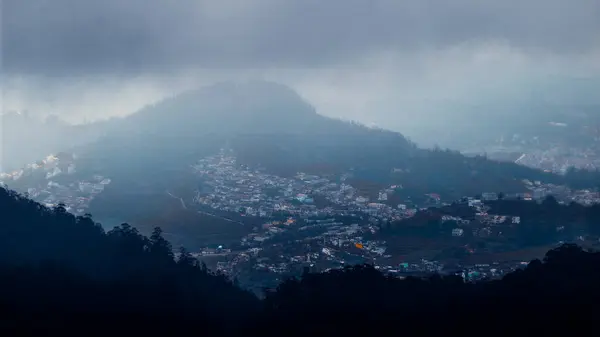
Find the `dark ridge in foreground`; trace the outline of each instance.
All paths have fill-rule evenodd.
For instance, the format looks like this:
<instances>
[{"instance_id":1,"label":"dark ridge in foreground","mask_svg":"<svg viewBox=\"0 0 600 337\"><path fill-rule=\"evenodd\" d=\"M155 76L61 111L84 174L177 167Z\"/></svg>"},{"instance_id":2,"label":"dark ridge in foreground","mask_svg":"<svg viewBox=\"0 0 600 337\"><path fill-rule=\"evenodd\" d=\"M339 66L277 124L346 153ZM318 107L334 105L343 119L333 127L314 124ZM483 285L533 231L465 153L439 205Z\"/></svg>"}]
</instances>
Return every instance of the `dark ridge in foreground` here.
<instances>
[{"instance_id":1,"label":"dark ridge in foreground","mask_svg":"<svg viewBox=\"0 0 600 337\"><path fill-rule=\"evenodd\" d=\"M2 336L43 334L48 335L155 335L316 336L377 334L394 332L405 335L436 333L463 335L474 328L500 334L530 331L536 335L557 331L593 331L593 323L599 313L600 253L585 251L574 245L565 245L549 251L543 261L534 260L523 270L512 273L501 280L476 283L464 283L461 277L432 276L426 279L410 278L403 280L383 275L370 266L357 266L321 274L305 273L301 279L285 281L276 289L268 291L263 301L236 286L234 282L208 270L183 249L177 259L158 227L150 238L140 235L137 230L125 224L106 233L89 217L73 217L61 207L48 209L13 192L0 188L0 207L3 217L0 227L0 308L4 314L0 330Z\"/></svg>"}]
</instances>

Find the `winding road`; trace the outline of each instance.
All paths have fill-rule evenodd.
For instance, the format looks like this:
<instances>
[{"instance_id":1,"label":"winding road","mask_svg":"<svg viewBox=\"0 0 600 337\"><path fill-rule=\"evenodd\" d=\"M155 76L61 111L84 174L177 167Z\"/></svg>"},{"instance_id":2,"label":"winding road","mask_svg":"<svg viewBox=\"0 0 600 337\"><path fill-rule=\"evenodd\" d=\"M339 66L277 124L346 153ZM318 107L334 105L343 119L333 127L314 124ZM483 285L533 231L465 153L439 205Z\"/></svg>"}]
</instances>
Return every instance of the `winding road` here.
<instances>
[{"instance_id":1,"label":"winding road","mask_svg":"<svg viewBox=\"0 0 600 337\"><path fill-rule=\"evenodd\" d=\"M200 214L206 215L221 219L230 222L242 225L244 225L244 223L237 221L221 216L211 213L203 211L196 211ZM183 198L175 196L167 190L166 194L175 199L178 199L181 203L183 209L188 210L188 208Z\"/></svg>"}]
</instances>

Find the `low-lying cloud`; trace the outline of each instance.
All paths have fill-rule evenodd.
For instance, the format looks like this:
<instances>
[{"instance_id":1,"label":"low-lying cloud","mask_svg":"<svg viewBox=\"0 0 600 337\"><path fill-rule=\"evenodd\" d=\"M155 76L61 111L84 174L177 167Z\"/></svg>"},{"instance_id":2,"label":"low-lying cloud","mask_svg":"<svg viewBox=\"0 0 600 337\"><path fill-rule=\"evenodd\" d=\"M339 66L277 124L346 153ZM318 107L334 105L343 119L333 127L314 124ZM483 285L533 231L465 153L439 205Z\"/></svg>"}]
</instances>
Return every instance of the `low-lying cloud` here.
<instances>
[{"instance_id":1,"label":"low-lying cloud","mask_svg":"<svg viewBox=\"0 0 600 337\"><path fill-rule=\"evenodd\" d=\"M600 3L596 0L515 0L493 1L467 0L189 0L164 1L158 0L2 0L1 23L2 33L1 46L4 100L3 108L27 108L45 113L59 113L72 120L91 119L128 113L145 104L190 87L225 78L242 77L262 77L283 81L295 87L324 113L367 121L371 112L405 114L439 101L502 93L531 78L597 76L600 71Z\"/></svg>"}]
</instances>

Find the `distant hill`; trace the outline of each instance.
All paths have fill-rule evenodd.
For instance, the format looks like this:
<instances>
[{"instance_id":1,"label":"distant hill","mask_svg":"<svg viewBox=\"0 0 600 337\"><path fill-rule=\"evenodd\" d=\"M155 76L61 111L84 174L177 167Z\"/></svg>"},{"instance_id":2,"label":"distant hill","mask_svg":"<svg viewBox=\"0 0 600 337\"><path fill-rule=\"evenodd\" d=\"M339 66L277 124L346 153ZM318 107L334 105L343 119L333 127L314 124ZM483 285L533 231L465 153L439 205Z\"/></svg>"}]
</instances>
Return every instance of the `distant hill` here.
<instances>
[{"instance_id":1,"label":"distant hill","mask_svg":"<svg viewBox=\"0 0 600 337\"><path fill-rule=\"evenodd\" d=\"M169 189L178 194L191 192L199 182L190 172L190 166L199 159L216 153L220 148L227 147L235 152L239 163L264 168L268 171L286 176L301 171L323 175L333 175L352 172L352 183L368 195L374 194L381 188L394 184L403 186L397 195L398 201L409 199L417 202L427 198L424 194L437 193L444 200L454 200L466 195L474 195L488 191L512 193L525 191L521 179L539 180L578 187L596 187L600 181L598 174L572 172L567 176L557 176L510 163L500 163L481 157L468 158L457 152L438 149L430 150L420 149L399 133L330 118L318 114L312 106L290 88L280 84L262 81L250 81L241 83L226 82L183 93L149 106L111 125L110 129L96 141L78 148L78 170L110 177L113 181L100 196L92 202L90 212L99 218L116 217L127 221L164 218L166 204L172 204L172 199L164 192ZM169 221L178 222L172 216Z\"/></svg>"},{"instance_id":2,"label":"distant hill","mask_svg":"<svg viewBox=\"0 0 600 337\"><path fill-rule=\"evenodd\" d=\"M132 208L144 198L146 203L153 193L163 199L165 189L169 186L194 186L198 183L190 173L189 166L204 156L216 153L222 147L232 148L242 163L261 166L281 174L289 174L312 167L329 166L338 171L348 169L356 165L357 160L388 160L384 157L404 157L416 148L401 135L393 132L371 129L358 124L344 122L319 115L314 108L288 87L275 83L259 81L242 83L222 83L181 94L147 107L124 119L117 130L102 139L79 150L82 169L101 173L112 178L114 183L92 204L91 213L103 217L108 208L113 209L115 205L125 204ZM142 206L139 211L148 212L150 208ZM136 212L136 218L142 214Z\"/></svg>"},{"instance_id":3,"label":"distant hill","mask_svg":"<svg viewBox=\"0 0 600 337\"><path fill-rule=\"evenodd\" d=\"M264 146L281 142L294 144L307 148L306 152L317 151L321 147L333 150L343 147L350 148L354 146L387 146L392 143L395 148L405 151L413 146L400 134L387 131L369 129L361 125L344 122L322 116L316 113L315 109L290 88L277 83L258 81L241 83L222 83L181 94L145 108L124 119L117 130L85 150L90 156L105 157L113 157L118 153L124 153L127 157L151 155L153 157L165 156L170 158L196 154L208 149L212 150L225 145L237 146L241 142L251 142L247 145L256 145L255 152L262 151Z\"/></svg>"}]
</instances>

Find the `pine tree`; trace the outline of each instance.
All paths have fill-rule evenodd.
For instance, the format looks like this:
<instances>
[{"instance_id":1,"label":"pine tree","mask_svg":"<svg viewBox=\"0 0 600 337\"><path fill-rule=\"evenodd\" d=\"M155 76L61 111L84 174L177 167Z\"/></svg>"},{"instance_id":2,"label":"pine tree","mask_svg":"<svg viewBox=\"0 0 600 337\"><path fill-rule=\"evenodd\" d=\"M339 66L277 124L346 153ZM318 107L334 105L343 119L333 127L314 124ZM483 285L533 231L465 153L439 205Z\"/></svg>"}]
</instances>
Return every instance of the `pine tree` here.
<instances>
[{"instance_id":1,"label":"pine tree","mask_svg":"<svg viewBox=\"0 0 600 337\"><path fill-rule=\"evenodd\" d=\"M165 263L174 262L174 255L171 244L162 236L163 230L159 227L155 227L150 238L149 250L152 256L159 261L163 261Z\"/></svg>"},{"instance_id":2,"label":"pine tree","mask_svg":"<svg viewBox=\"0 0 600 337\"><path fill-rule=\"evenodd\" d=\"M189 251L183 247L182 246L179 250L179 256L177 261L177 265L185 267L196 267L198 263L198 261L193 257Z\"/></svg>"}]
</instances>

